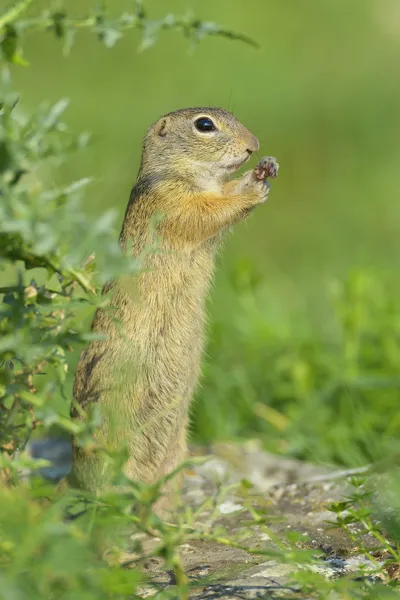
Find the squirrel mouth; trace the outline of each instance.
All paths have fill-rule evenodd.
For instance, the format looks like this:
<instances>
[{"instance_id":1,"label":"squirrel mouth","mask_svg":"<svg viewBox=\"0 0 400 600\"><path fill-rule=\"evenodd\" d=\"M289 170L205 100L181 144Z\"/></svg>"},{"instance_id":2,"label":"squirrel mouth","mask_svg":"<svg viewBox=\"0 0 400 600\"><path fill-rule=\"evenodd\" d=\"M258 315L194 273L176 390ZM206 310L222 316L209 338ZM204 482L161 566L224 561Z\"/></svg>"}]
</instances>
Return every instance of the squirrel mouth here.
<instances>
[{"instance_id":1,"label":"squirrel mouth","mask_svg":"<svg viewBox=\"0 0 400 600\"><path fill-rule=\"evenodd\" d=\"M248 153L247 156L244 158L239 159L233 162L225 168L230 171L235 171L237 170L244 164L249 160L250 156Z\"/></svg>"}]
</instances>

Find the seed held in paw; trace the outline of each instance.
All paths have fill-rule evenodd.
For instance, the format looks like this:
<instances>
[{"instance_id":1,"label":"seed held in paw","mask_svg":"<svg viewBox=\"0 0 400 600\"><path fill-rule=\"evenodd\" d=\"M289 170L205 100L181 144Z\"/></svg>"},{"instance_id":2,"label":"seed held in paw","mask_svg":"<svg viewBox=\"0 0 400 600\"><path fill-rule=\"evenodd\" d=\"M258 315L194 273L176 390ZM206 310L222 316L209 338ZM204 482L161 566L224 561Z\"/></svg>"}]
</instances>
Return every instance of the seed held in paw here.
<instances>
[{"instance_id":1,"label":"seed held in paw","mask_svg":"<svg viewBox=\"0 0 400 600\"><path fill-rule=\"evenodd\" d=\"M278 174L279 169L279 165L275 157L263 157L256 166L254 170L254 175L256 179L260 181L265 180L269 177L272 178L276 178Z\"/></svg>"}]
</instances>

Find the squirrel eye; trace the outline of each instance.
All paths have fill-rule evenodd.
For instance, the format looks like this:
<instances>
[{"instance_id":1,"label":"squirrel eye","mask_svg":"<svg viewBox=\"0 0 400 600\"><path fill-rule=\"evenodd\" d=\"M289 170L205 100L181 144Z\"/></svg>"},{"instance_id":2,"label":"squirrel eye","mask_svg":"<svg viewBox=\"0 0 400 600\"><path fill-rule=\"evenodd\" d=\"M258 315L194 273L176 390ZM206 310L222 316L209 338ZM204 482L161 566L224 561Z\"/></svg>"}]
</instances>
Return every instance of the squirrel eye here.
<instances>
[{"instance_id":1,"label":"squirrel eye","mask_svg":"<svg viewBox=\"0 0 400 600\"><path fill-rule=\"evenodd\" d=\"M197 130L201 132L206 132L206 133L214 131L216 131L216 127L211 119L207 117L200 117L194 123Z\"/></svg>"}]
</instances>

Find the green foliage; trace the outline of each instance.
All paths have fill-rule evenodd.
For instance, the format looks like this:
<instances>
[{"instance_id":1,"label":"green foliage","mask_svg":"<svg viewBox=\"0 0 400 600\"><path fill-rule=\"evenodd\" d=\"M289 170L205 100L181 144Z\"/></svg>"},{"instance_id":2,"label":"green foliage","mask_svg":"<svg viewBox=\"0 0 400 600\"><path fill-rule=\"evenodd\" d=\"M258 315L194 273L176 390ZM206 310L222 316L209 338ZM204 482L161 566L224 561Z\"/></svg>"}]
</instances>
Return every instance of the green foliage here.
<instances>
[{"instance_id":1,"label":"green foliage","mask_svg":"<svg viewBox=\"0 0 400 600\"><path fill-rule=\"evenodd\" d=\"M194 45L207 36L219 36L234 40L238 40L254 46L258 46L252 39L244 35L235 33L215 23L203 21L189 14L182 17L169 14L158 20L149 19L142 0L133 0L133 12L125 12L118 17L110 16L105 4L101 4L93 8L89 16L82 18L71 18L63 4L57 1L41 14L27 17L24 19L20 18L32 4L32 0L20 0L0 16L0 55L5 61L21 65L27 64L22 57L21 47L24 34L31 32L50 32L63 42L64 53L69 52L79 31L87 30L96 35L100 41L108 48L113 47L126 31L135 30L141 32L142 37L140 49L147 49L156 42L160 33L167 30L182 32Z\"/></svg>"},{"instance_id":2,"label":"green foliage","mask_svg":"<svg viewBox=\"0 0 400 600\"><path fill-rule=\"evenodd\" d=\"M353 493L343 500L332 504L329 509L336 518L330 523L333 528L344 530L350 538L375 567L375 571L369 571L371 576L376 575L381 578L392 587L398 587L398 573L400 569L400 549L398 533L398 519L393 517L393 513L398 507L398 502L393 498L398 497L399 483L397 478L385 475L373 483L365 477L351 477L349 482L353 488ZM390 505L385 504L390 496L386 493L386 498L379 497L379 490L383 485L389 490L392 497ZM380 509L385 527L377 519L376 510L377 502L383 502ZM372 546L367 546L364 539L367 533L376 541Z\"/></svg>"},{"instance_id":3,"label":"green foliage","mask_svg":"<svg viewBox=\"0 0 400 600\"><path fill-rule=\"evenodd\" d=\"M2 398L0 423L3 443L12 453L25 444L38 419L47 427L55 423L75 434L78 427L64 418L61 411L54 408L60 400L65 404L64 386L67 369L66 353L75 345L87 341L91 336L81 325L82 318L103 301L95 289L109 277L138 270L139 261L124 257L112 228L115 214L108 212L94 221L83 212L80 195L90 180L84 179L62 187L46 181L46 172L58 165L66 153L83 149L88 136L73 137L60 120L67 103L63 100L51 107L44 107L28 118L19 112L16 99L4 81L0 91L2 111L0 125L1 152L0 213L0 264L10 275L11 283L2 287L3 301L0 308L1 338L0 351ZM44 373L47 381L38 392L37 386ZM29 417L28 408L36 408L34 419ZM35 268L36 280L28 276ZM81 295L75 294L79 287Z\"/></svg>"},{"instance_id":4,"label":"green foliage","mask_svg":"<svg viewBox=\"0 0 400 600\"><path fill-rule=\"evenodd\" d=\"M332 289L332 311L325 332L315 332L303 317L300 328L298 321L290 323L288 319L277 319L270 311L268 282L256 276L251 267L242 263L232 275L231 297L238 302L230 309L229 322L215 323L210 332L211 341L208 354L214 358L206 367L205 376L195 414L195 424L198 437L207 441L216 437L260 437L269 449L312 461L321 461L353 466L380 459L399 450L400 422L398 410L400 346L400 309L391 292L393 282L365 273L356 273Z\"/></svg>"},{"instance_id":5,"label":"green foliage","mask_svg":"<svg viewBox=\"0 0 400 600\"><path fill-rule=\"evenodd\" d=\"M133 483L122 476L117 468L116 484L125 484L125 492L111 491L96 497L80 493L78 497L73 491L57 492L55 487L46 483L40 478L32 477L29 486L21 484L2 489L0 495L0 599L14 597L36 600L44 598L83 598L87 599L126 598L138 598L136 594L148 580L139 568L142 559L160 557L174 573L176 581L176 589L166 593L160 590L159 598L187 598L187 579L182 569L178 553L179 546L187 539L200 537L200 532L193 532L190 526L172 525L161 521L153 515L151 508L154 501L160 496L159 485L147 486ZM34 461L16 459L12 468L30 467L35 470ZM130 510L133 504L140 505L140 515L133 515ZM143 537L155 542L143 547ZM122 568L121 564L132 567L127 569Z\"/></svg>"},{"instance_id":6,"label":"green foliage","mask_svg":"<svg viewBox=\"0 0 400 600\"><path fill-rule=\"evenodd\" d=\"M96 536L85 528L64 522L66 503L55 498L52 486L28 489L21 486L3 491L0 495L0 505L1 509L0 526L1 539L0 548L0 597L5 599L13 597L38 599L43 598L74 598L97 599L132 596L141 578L137 570L123 570L111 566L105 572L103 562L96 546ZM51 509L41 501L43 495L50 497Z\"/></svg>"}]
</instances>

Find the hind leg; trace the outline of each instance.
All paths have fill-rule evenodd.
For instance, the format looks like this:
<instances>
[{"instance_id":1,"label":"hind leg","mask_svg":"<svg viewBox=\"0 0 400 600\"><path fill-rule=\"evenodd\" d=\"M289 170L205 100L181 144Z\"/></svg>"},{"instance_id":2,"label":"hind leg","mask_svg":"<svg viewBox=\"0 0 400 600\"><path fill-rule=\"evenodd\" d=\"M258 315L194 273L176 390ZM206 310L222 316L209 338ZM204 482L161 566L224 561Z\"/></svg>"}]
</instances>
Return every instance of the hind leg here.
<instances>
[{"instance_id":1,"label":"hind leg","mask_svg":"<svg viewBox=\"0 0 400 600\"><path fill-rule=\"evenodd\" d=\"M157 515L164 519L169 519L173 516L173 512L177 505L179 497L179 493L182 487L184 475L181 469L174 477L168 480L163 487L162 491L163 495L154 505L154 510ZM185 459L187 455L187 432L186 426L181 428L180 432L170 449L160 469L159 477L164 477L178 468Z\"/></svg>"}]
</instances>

